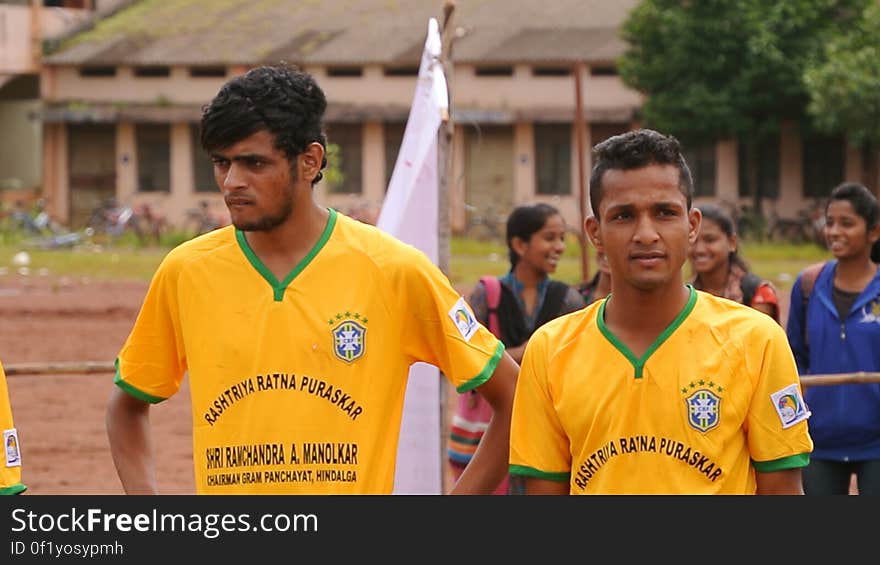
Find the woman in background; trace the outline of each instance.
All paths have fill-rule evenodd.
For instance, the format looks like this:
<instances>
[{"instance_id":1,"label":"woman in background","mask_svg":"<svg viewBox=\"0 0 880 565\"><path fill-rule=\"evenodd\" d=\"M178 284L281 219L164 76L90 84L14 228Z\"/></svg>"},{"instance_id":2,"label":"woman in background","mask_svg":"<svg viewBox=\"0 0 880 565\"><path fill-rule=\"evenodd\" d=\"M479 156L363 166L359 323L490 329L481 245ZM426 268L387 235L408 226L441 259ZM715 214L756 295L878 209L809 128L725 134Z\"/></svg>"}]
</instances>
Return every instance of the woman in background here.
<instances>
[{"instance_id":1,"label":"woman in background","mask_svg":"<svg viewBox=\"0 0 880 565\"><path fill-rule=\"evenodd\" d=\"M507 219L506 236L510 265L508 273L496 279L500 284L500 301L496 309L499 335L509 354L520 364L526 344L534 331L544 323L563 314L582 308L585 304L579 292L567 284L549 277L556 270L565 249L566 224L558 209L547 204L541 203L516 207ZM477 448L481 435L492 414L491 407L478 393L471 391L460 395L457 409L453 419L448 448L448 458L456 481ZM486 288L482 282L477 284L468 301L478 321L488 328L492 329ZM522 491L520 484L510 484L506 478L495 494L518 494Z\"/></svg>"},{"instance_id":2,"label":"woman in background","mask_svg":"<svg viewBox=\"0 0 880 565\"><path fill-rule=\"evenodd\" d=\"M606 297L611 291L611 287L610 270L605 255L597 251L596 255L597 271L591 280L581 284L578 289L584 299L585 303L589 304L595 301Z\"/></svg>"},{"instance_id":3,"label":"woman in background","mask_svg":"<svg viewBox=\"0 0 880 565\"><path fill-rule=\"evenodd\" d=\"M880 210L877 200L864 185L845 182L834 189L826 206L824 234L834 260L805 269L793 284L787 327L788 338L801 374L831 374L880 371ZM802 474L806 495L850 494L851 475L855 474L858 494L880 495L880 383L811 386L806 390L805 401L812 413L808 426L815 445L809 463Z\"/></svg>"},{"instance_id":4,"label":"woman in background","mask_svg":"<svg viewBox=\"0 0 880 565\"><path fill-rule=\"evenodd\" d=\"M692 282L695 288L754 308L770 316L780 323L780 314L777 291L771 283L750 272L747 264L737 253L738 239L733 220L723 209L713 205L704 205L698 207L702 213L702 221L697 241L691 248L689 256L695 277Z\"/></svg>"}]
</instances>

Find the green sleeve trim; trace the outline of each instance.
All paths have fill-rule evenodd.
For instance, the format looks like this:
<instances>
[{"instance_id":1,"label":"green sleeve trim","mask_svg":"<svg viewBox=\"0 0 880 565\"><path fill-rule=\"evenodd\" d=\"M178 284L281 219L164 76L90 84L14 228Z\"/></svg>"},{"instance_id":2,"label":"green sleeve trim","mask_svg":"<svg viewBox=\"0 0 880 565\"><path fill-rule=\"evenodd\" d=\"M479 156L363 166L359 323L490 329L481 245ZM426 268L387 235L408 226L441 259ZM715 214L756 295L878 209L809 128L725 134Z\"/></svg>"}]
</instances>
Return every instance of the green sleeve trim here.
<instances>
[{"instance_id":1,"label":"green sleeve trim","mask_svg":"<svg viewBox=\"0 0 880 565\"><path fill-rule=\"evenodd\" d=\"M116 372L114 379L114 383L127 393L134 397L149 403L152 404L157 404L167 399L165 398L153 396L143 392L123 380L119 367L119 360L118 357L115 361Z\"/></svg>"},{"instance_id":2,"label":"green sleeve trim","mask_svg":"<svg viewBox=\"0 0 880 565\"><path fill-rule=\"evenodd\" d=\"M530 467L519 465L509 465L509 474L514 475L530 477L557 482L570 482L570 478L571 476L569 472L558 472L554 473L541 471Z\"/></svg>"},{"instance_id":3,"label":"green sleeve trim","mask_svg":"<svg viewBox=\"0 0 880 565\"><path fill-rule=\"evenodd\" d=\"M22 493L27 490L27 486L21 483L16 484L5 488L0 488L0 496L13 495L17 495Z\"/></svg>"},{"instance_id":4,"label":"green sleeve trim","mask_svg":"<svg viewBox=\"0 0 880 565\"><path fill-rule=\"evenodd\" d=\"M494 372L505 350L503 343L499 340L497 343L495 351L492 357L487 363L481 372L477 375L456 388L456 390L459 394L472 390L488 381L491 376Z\"/></svg>"},{"instance_id":5,"label":"green sleeve trim","mask_svg":"<svg viewBox=\"0 0 880 565\"><path fill-rule=\"evenodd\" d=\"M809 453L803 453L769 461L752 461L752 464L756 471L764 473L799 468L805 467L809 464L810 458Z\"/></svg>"}]
</instances>

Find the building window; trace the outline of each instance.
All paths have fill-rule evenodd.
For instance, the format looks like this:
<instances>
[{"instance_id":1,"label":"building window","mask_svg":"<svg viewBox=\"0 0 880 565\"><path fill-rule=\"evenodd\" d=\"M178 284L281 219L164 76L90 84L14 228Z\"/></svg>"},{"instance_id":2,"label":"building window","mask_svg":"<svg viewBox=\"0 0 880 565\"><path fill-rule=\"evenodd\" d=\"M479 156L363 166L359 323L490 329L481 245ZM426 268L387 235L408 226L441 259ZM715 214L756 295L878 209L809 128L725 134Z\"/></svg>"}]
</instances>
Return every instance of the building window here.
<instances>
[{"instance_id":1,"label":"building window","mask_svg":"<svg viewBox=\"0 0 880 565\"><path fill-rule=\"evenodd\" d=\"M138 171L138 190L145 192L170 191L170 126L166 124L136 124L135 131Z\"/></svg>"},{"instance_id":2,"label":"building window","mask_svg":"<svg viewBox=\"0 0 880 565\"><path fill-rule=\"evenodd\" d=\"M532 75L538 77L551 77L568 76L572 74L572 69L567 66L537 66L532 68Z\"/></svg>"},{"instance_id":3,"label":"building window","mask_svg":"<svg viewBox=\"0 0 880 565\"><path fill-rule=\"evenodd\" d=\"M201 148L200 139L200 130L198 124L191 124L190 128L191 142L191 154L193 173L194 190L197 192L214 192L218 190L214 177L213 168L213 164L208 154Z\"/></svg>"},{"instance_id":4,"label":"building window","mask_svg":"<svg viewBox=\"0 0 880 565\"><path fill-rule=\"evenodd\" d=\"M170 76L170 67L166 66L142 66L134 68L134 76L142 78L158 78Z\"/></svg>"},{"instance_id":5,"label":"building window","mask_svg":"<svg viewBox=\"0 0 880 565\"><path fill-rule=\"evenodd\" d=\"M389 67L383 68L383 73L385 76L396 77L417 77L419 73L419 66L406 66L404 67Z\"/></svg>"},{"instance_id":6,"label":"building window","mask_svg":"<svg viewBox=\"0 0 880 565\"><path fill-rule=\"evenodd\" d=\"M571 144L572 126L568 124L534 124L536 188L538 194L553 195L571 195Z\"/></svg>"},{"instance_id":7,"label":"building window","mask_svg":"<svg viewBox=\"0 0 880 565\"><path fill-rule=\"evenodd\" d=\"M617 68L613 65L597 65L590 67L590 72L591 76L617 76L618 74Z\"/></svg>"},{"instance_id":8,"label":"building window","mask_svg":"<svg viewBox=\"0 0 880 565\"><path fill-rule=\"evenodd\" d=\"M91 78L112 77L116 75L116 67L112 66L87 66L79 68L79 76L86 78Z\"/></svg>"},{"instance_id":9,"label":"building window","mask_svg":"<svg viewBox=\"0 0 880 565\"><path fill-rule=\"evenodd\" d=\"M707 197L716 195L716 156L714 144L698 146L683 150L683 154L690 170L692 175L694 191L694 196L699 197Z\"/></svg>"},{"instance_id":10,"label":"building window","mask_svg":"<svg viewBox=\"0 0 880 565\"><path fill-rule=\"evenodd\" d=\"M335 144L338 148L338 165L342 178L338 183L329 184L329 193L354 194L362 194L362 155L363 145L361 124L329 124L328 129L328 142Z\"/></svg>"},{"instance_id":11,"label":"building window","mask_svg":"<svg viewBox=\"0 0 880 565\"><path fill-rule=\"evenodd\" d=\"M780 154L779 137L774 137L757 144L755 155L761 157L756 159L755 167L756 181L763 197L775 199L779 197ZM740 142L738 146L738 161L739 197L745 197L754 196L749 181L749 151L746 143Z\"/></svg>"},{"instance_id":12,"label":"building window","mask_svg":"<svg viewBox=\"0 0 880 565\"><path fill-rule=\"evenodd\" d=\"M227 72L225 67L189 67L189 75L194 78L224 78Z\"/></svg>"},{"instance_id":13,"label":"building window","mask_svg":"<svg viewBox=\"0 0 880 565\"><path fill-rule=\"evenodd\" d=\"M384 130L385 154L385 170L386 192L391 178L402 143L403 136L405 131L405 123L384 123Z\"/></svg>"},{"instance_id":14,"label":"building window","mask_svg":"<svg viewBox=\"0 0 880 565\"><path fill-rule=\"evenodd\" d=\"M341 77L345 78L356 77L361 77L363 73L363 69L360 67L331 67L326 69L327 77Z\"/></svg>"},{"instance_id":15,"label":"building window","mask_svg":"<svg viewBox=\"0 0 880 565\"><path fill-rule=\"evenodd\" d=\"M843 182L845 174L845 144L843 138L828 136L817 136L804 139L802 143L803 196L811 198L827 198L834 187Z\"/></svg>"},{"instance_id":16,"label":"building window","mask_svg":"<svg viewBox=\"0 0 880 565\"><path fill-rule=\"evenodd\" d=\"M477 77L509 77L514 75L513 66L478 66L480 67L475 67L474 72Z\"/></svg>"}]
</instances>

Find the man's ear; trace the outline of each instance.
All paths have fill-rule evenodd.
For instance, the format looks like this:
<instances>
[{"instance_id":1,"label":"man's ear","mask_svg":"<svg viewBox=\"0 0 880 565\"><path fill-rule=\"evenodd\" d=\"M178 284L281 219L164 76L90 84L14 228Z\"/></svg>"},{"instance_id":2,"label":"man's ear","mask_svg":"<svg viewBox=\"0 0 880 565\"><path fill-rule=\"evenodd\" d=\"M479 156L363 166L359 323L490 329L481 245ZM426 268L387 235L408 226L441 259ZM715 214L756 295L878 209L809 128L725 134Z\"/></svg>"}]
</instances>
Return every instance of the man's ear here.
<instances>
[{"instance_id":1,"label":"man's ear","mask_svg":"<svg viewBox=\"0 0 880 565\"><path fill-rule=\"evenodd\" d=\"M702 215L701 211L697 207L692 207L688 214L689 229L688 238L689 245L693 245L696 243L700 230Z\"/></svg>"},{"instance_id":2,"label":"man's ear","mask_svg":"<svg viewBox=\"0 0 880 565\"><path fill-rule=\"evenodd\" d=\"M596 250L601 253L604 253L604 249L601 238L599 222L595 216L591 215L584 220L584 229L585 233Z\"/></svg>"},{"instance_id":3,"label":"man's ear","mask_svg":"<svg viewBox=\"0 0 880 565\"><path fill-rule=\"evenodd\" d=\"M321 170L322 163L324 158L325 152L323 147L320 143L312 142L306 148L299 156L299 163L302 178L311 183Z\"/></svg>"}]
</instances>

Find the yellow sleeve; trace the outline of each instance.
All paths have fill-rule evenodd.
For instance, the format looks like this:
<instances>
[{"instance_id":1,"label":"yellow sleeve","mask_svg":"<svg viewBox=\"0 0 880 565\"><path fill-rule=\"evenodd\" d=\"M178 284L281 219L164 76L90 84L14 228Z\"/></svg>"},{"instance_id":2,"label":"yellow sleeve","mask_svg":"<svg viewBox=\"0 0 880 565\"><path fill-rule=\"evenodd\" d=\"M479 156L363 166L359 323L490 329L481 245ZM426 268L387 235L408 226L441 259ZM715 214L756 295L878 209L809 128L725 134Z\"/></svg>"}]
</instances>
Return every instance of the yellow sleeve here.
<instances>
[{"instance_id":1,"label":"yellow sleeve","mask_svg":"<svg viewBox=\"0 0 880 565\"><path fill-rule=\"evenodd\" d=\"M10 495L19 494L25 491L27 487L21 482L21 470L22 460L19 436L18 432L14 425L5 374L1 363L0 366L0 430L2 434L4 450L4 464L0 469L0 495Z\"/></svg>"},{"instance_id":2,"label":"yellow sleeve","mask_svg":"<svg viewBox=\"0 0 880 565\"><path fill-rule=\"evenodd\" d=\"M159 402L172 396L179 390L186 368L185 348L181 330L178 291L181 263L171 252L163 261L153 278L143 304L132 329L122 348L116 361L116 374L114 382L128 393L143 400L153 403Z\"/></svg>"},{"instance_id":3,"label":"yellow sleeve","mask_svg":"<svg viewBox=\"0 0 880 565\"><path fill-rule=\"evenodd\" d=\"M404 246L393 267L392 290L393 308L400 312L402 333L401 338L405 353L414 361L420 361L436 365L461 393L473 389L487 381L493 373L504 351L504 346L496 337L477 321L470 307L439 268L431 262L425 254L410 246Z\"/></svg>"},{"instance_id":4,"label":"yellow sleeve","mask_svg":"<svg viewBox=\"0 0 880 565\"><path fill-rule=\"evenodd\" d=\"M808 429L809 409L804 401L796 364L783 329L768 318L761 326L761 331L750 331L747 350L753 353L749 361L751 374L758 374L747 418L747 430L750 455L756 470L766 472L801 467L808 463L813 444Z\"/></svg>"},{"instance_id":5,"label":"yellow sleeve","mask_svg":"<svg viewBox=\"0 0 880 565\"><path fill-rule=\"evenodd\" d=\"M551 340L546 331L542 328L537 330L527 344L517 382L513 410L510 438L510 473L557 481L569 481L571 470L571 457L568 438L558 418L550 385L548 372L550 344Z\"/></svg>"}]
</instances>

